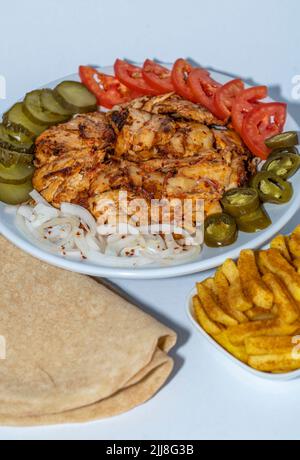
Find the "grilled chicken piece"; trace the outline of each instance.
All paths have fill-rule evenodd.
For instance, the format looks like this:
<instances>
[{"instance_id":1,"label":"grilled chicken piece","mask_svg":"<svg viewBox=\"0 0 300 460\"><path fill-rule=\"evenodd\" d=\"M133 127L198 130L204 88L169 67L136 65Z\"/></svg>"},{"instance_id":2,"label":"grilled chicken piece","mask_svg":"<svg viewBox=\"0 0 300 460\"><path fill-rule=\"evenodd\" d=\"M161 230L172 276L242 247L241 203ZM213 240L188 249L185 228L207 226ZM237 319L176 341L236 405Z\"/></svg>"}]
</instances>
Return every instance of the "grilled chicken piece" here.
<instances>
[{"instance_id":1,"label":"grilled chicken piece","mask_svg":"<svg viewBox=\"0 0 300 460\"><path fill-rule=\"evenodd\" d=\"M103 216L103 200L111 200L117 205L120 190L128 192L128 200L143 198L149 203L152 199L175 198L205 201L205 211L207 215L221 211L220 200L226 190L243 185L247 179L251 163L250 154L239 137L234 131L221 127L217 129L210 124L217 124L217 120L205 109L182 99L174 94L152 97L143 97L106 114L99 113L80 115L69 122L50 129L39 137L36 144L36 170L33 181L34 186L53 206L59 206L62 201L77 203L89 209L96 218Z\"/></svg>"},{"instance_id":2,"label":"grilled chicken piece","mask_svg":"<svg viewBox=\"0 0 300 460\"><path fill-rule=\"evenodd\" d=\"M213 148L214 138L212 131L205 125L195 122L176 121L165 115L154 115L144 111L135 109L129 109L126 121L121 130L118 136L115 153L117 157L122 157L134 161L144 161L155 158L178 158L189 157L202 151Z\"/></svg>"},{"instance_id":3,"label":"grilled chicken piece","mask_svg":"<svg viewBox=\"0 0 300 460\"><path fill-rule=\"evenodd\" d=\"M202 106L188 101L173 93L154 97L148 96L143 97L121 106L121 108L141 110L154 114L161 114L168 115L176 119L181 119L189 121L193 121L204 124L208 126L217 125L224 125L224 122L220 121L210 112Z\"/></svg>"},{"instance_id":4,"label":"grilled chicken piece","mask_svg":"<svg viewBox=\"0 0 300 460\"><path fill-rule=\"evenodd\" d=\"M227 152L225 156L214 150L210 150L193 157L177 159L155 159L143 162L131 162L126 160L114 161L102 166L98 176L91 186L91 197L89 201L89 207L92 213L98 218L102 210L101 200L106 199L107 193L111 190L115 191L122 190L127 191L135 198L142 198L149 202L153 199L173 198L186 199L191 199L196 206L196 200L204 200L206 215L221 211L219 202L225 191L239 186L244 183L246 175L238 175L238 167L242 168L242 161L234 157L236 171L233 168Z\"/></svg>"},{"instance_id":5,"label":"grilled chicken piece","mask_svg":"<svg viewBox=\"0 0 300 460\"><path fill-rule=\"evenodd\" d=\"M116 135L106 115L99 112L78 116L67 123L53 127L44 132L36 141L35 164L37 168L33 180L33 185L44 197L48 201L58 207L62 201L85 205L90 185L106 155L114 150Z\"/></svg>"}]
</instances>

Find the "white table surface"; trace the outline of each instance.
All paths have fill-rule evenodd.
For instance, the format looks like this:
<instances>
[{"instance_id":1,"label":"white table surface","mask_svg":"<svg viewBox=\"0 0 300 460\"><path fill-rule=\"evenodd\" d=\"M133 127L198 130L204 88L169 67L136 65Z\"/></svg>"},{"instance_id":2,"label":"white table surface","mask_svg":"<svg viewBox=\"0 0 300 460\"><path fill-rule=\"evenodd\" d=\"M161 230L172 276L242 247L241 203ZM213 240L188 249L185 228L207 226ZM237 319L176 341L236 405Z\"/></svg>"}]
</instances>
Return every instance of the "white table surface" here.
<instances>
[{"instance_id":1,"label":"white table surface","mask_svg":"<svg viewBox=\"0 0 300 460\"><path fill-rule=\"evenodd\" d=\"M246 79L250 82L269 84L273 98L289 101L291 114L300 119L300 102L292 100L292 78L300 72L299 46L300 40L300 0L253 0L245 3L240 0L215 0L209 3L205 0L116 0L110 2L102 0L11 0L7 3L2 0L0 36L0 74L7 79L7 99L0 102L1 110L9 106L26 92L45 83L75 72L79 64L109 65L118 57L125 57L141 63L146 57L155 57L165 62L171 62L179 56L191 57L202 65ZM184 309L185 298L197 279L196 275L173 280L117 282L124 290L135 298L145 309L178 332L180 341L175 352L176 370L167 386L151 401L131 412L116 418L86 425L21 429L0 428L0 439L188 439L299 439L300 381L285 383L272 383L260 380L237 368L214 351L193 329L186 316ZM290 232L300 221L299 213L285 230Z\"/></svg>"}]
</instances>

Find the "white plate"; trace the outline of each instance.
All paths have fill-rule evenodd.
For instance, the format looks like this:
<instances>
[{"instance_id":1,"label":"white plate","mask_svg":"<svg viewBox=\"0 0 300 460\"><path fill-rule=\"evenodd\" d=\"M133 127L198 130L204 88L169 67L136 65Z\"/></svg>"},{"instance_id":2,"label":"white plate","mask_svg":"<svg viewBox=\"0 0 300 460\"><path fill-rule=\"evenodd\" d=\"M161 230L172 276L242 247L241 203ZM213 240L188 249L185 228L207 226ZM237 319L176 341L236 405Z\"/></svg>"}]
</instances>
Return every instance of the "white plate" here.
<instances>
[{"instance_id":1,"label":"white plate","mask_svg":"<svg viewBox=\"0 0 300 460\"><path fill-rule=\"evenodd\" d=\"M45 252L36 246L34 242L26 239L23 234L19 232L15 225L13 216L9 215L4 212L5 205L0 203L0 231L4 236L21 249L38 258L53 265L72 271L94 276L117 278L136 279L151 279L168 278L181 276L204 271L219 266L227 258L237 258L241 250L245 248L255 249L262 246L284 227L296 213L299 207L299 200L296 192L289 204L280 206L276 205L267 205L266 207L273 223L268 229L255 235L240 232L239 237L236 243L230 247L219 249L213 249L205 247L197 260L192 262L174 266L166 267L124 268L115 268L97 265L87 261L77 262ZM73 74L44 86L46 87L53 88L60 82L64 80L79 80L78 74ZM286 130L298 130L300 129L295 120L290 116L288 116ZM230 77L217 73L213 72L212 77L223 83L227 82ZM295 190L300 189L300 171L291 180ZM101 69L107 73L113 73L112 67Z\"/></svg>"},{"instance_id":2,"label":"white plate","mask_svg":"<svg viewBox=\"0 0 300 460\"><path fill-rule=\"evenodd\" d=\"M264 379L278 382L295 380L300 378L300 370L294 371L288 373L280 374L272 374L259 371L252 368L239 360L232 355L217 343L210 335L206 333L204 329L200 326L195 317L193 305L193 297L198 293L195 287L187 298L186 303L186 311L189 318L195 328L212 346L216 350L222 354L233 363L241 368L247 372ZM214 275L214 272L207 273L199 277L199 282L200 282Z\"/></svg>"}]
</instances>

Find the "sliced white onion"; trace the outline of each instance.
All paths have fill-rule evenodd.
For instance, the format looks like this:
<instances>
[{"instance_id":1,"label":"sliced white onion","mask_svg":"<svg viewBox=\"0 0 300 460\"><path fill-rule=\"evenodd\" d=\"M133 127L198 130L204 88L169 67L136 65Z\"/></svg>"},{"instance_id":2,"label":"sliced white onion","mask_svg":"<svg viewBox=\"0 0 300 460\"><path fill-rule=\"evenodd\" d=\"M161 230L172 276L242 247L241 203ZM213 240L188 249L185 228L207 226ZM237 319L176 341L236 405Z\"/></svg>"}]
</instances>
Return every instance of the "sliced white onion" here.
<instances>
[{"instance_id":1,"label":"sliced white onion","mask_svg":"<svg viewBox=\"0 0 300 460\"><path fill-rule=\"evenodd\" d=\"M58 217L60 213L59 210L53 207L51 207L42 203L38 203L34 208L34 214L35 212L38 216L40 214L46 216L44 217L53 218Z\"/></svg>"},{"instance_id":2,"label":"sliced white onion","mask_svg":"<svg viewBox=\"0 0 300 460\"><path fill-rule=\"evenodd\" d=\"M98 225L97 230L97 232L99 235L106 236L117 233L117 227L108 225Z\"/></svg>"},{"instance_id":3,"label":"sliced white onion","mask_svg":"<svg viewBox=\"0 0 300 460\"><path fill-rule=\"evenodd\" d=\"M32 205L21 205L17 211L16 223L20 230L29 238L34 240L39 247L46 251L76 260L86 260L103 266L120 267L136 267L157 264L163 266L192 260L200 254L203 237L202 228L197 230L192 234L188 231L173 224L160 224L141 227L133 219L129 219L129 223L122 228L118 228L110 225L98 225L92 215L85 209L78 205L63 203L60 210L49 205L39 193L33 191L31 195L36 204ZM181 240L175 240L174 234L181 235Z\"/></svg>"},{"instance_id":4,"label":"sliced white onion","mask_svg":"<svg viewBox=\"0 0 300 460\"><path fill-rule=\"evenodd\" d=\"M34 220L35 216L34 215L34 211L31 205L22 205L15 211L18 213L18 214L31 221Z\"/></svg>"},{"instance_id":5,"label":"sliced white onion","mask_svg":"<svg viewBox=\"0 0 300 460\"><path fill-rule=\"evenodd\" d=\"M38 204L40 203L45 205L46 206L52 207L35 189L29 194L34 201Z\"/></svg>"},{"instance_id":6,"label":"sliced white onion","mask_svg":"<svg viewBox=\"0 0 300 460\"><path fill-rule=\"evenodd\" d=\"M83 254L79 251L73 250L68 250L70 251L65 251L65 256L76 261L81 261L83 260L82 255Z\"/></svg>"},{"instance_id":7,"label":"sliced white onion","mask_svg":"<svg viewBox=\"0 0 300 460\"><path fill-rule=\"evenodd\" d=\"M97 232L97 227L96 222L94 218L90 212L86 209L78 205L67 203L62 203L61 206L61 212L64 214L72 215L77 217L81 219L81 221L87 224L92 235L95 236Z\"/></svg>"},{"instance_id":8,"label":"sliced white onion","mask_svg":"<svg viewBox=\"0 0 300 460\"><path fill-rule=\"evenodd\" d=\"M104 252L105 248L105 243L101 237L97 238L93 236L89 233L87 233L85 237L88 245L90 249L99 251Z\"/></svg>"}]
</instances>

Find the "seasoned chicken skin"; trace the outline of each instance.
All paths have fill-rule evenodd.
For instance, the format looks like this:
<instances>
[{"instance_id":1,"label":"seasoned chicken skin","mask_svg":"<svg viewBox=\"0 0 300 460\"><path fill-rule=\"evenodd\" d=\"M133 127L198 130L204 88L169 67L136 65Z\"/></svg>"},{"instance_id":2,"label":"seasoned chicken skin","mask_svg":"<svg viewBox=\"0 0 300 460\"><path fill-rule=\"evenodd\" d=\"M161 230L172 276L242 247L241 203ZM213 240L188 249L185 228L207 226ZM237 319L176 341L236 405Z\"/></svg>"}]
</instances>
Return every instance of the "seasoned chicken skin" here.
<instances>
[{"instance_id":1,"label":"seasoned chicken skin","mask_svg":"<svg viewBox=\"0 0 300 460\"><path fill-rule=\"evenodd\" d=\"M219 202L226 190L243 185L247 179L251 164L249 152L238 135L225 127L208 111L202 107L185 100L174 94L141 98L119 107L105 114L97 113L78 116L68 123L49 129L38 138L36 145L36 170L33 183L35 188L51 203L56 207L63 201L78 203L88 208L97 219L101 216L101 201L109 198L117 203L119 191L127 191L130 199L143 197L149 203L152 199L171 198L204 200L206 215L221 211Z\"/></svg>"}]
</instances>

